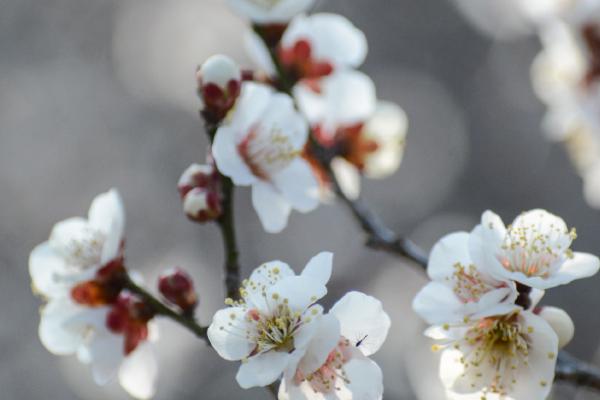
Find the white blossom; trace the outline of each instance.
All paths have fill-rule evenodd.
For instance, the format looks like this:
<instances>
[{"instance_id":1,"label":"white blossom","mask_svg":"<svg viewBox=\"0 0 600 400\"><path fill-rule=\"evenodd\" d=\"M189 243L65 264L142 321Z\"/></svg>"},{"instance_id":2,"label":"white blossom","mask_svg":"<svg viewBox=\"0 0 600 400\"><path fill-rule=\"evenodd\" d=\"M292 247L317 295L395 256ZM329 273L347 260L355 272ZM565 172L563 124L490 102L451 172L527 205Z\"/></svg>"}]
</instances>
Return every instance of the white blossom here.
<instances>
[{"instance_id":1,"label":"white blossom","mask_svg":"<svg viewBox=\"0 0 600 400\"><path fill-rule=\"evenodd\" d=\"M497 279L516 281L524 285L542 290L568 283L574 280L591 276L597 273L600 266L600 260L595 256L587 253L573 252L570 247L576 235L574 230L569 230L562 219L544 210L537 209L520 214L508 228L497 215L487 210L482 216L481 224L476 227L471 234L470 252L475 262L486 266L487 271Z\"/></svg>"},{"instance_id":2,"label":"white blossom","mask_svg":"<svg viewBox=\"0 0 600 400\"><path fill-rule=\"evenodd\" d=\"M55 225L48 241L41 244L32 251L29 261L29 267L33 290L43 296L47 303L42 307L39 334L42 343L51 353L63 356L75 354L82 363L90 364L95 381L99 384L104 384L118 375L119 382L132 396L142 399L150 398L154 394L157 366L150 344L143 343L126 356L124 352L123 336L111 332L105 323L110 309L100 292L97 305L91 307L77 302L73 290L79 285L92 280L100 270L118 265L121 254L125 217L120 195L114 189L95 198L90 208L88 218L70 218Z\"/></svg>"},{"instance_id":3,"label":"white blossom","mask_svg":"<svg viewBox=\"0 0 600 400\"><path fill-rule=\"evenodd\" d=\"M208 337L213 347L222 358L233 361L243 361L235 378L242 388L268 385L278 379L294 360L301 358L317 332L323 308L315 303L327 293L325 286L331 276L332 253L323 252L312 258L298 277L287 264L280 261L266 263L256 269L240 289L241 301L227 300L228 307L217 312L208 330Z\"/></svg>"},{"instance_id":4,"label":"white blossom","mask_svg":"<svg viewBox=\"0 0 600 400\"><path fill-rule=\"evenodd\" d=\"M318 330L303 357L287 370L280 386L279 400L381 400L383 393L383 380L382 373L378 365L367 357L378 351L387 337L391 322L380 301L372 297L359 292L350 292L337 302L326 316L320 319Z\"/></svg>"},{"instance_id":5,"label":"white blossom","mask_svg":"<svg viewBox=\"0 0 600 400\"><path fill-rule=\"evenodd\" d=\"M537 314L546 321L553 329L557 335L559 342L558 344L559 348L563 348L573 339L575 331L574 323L568 314L563 310L555 307L547 306L543 306Z\"/></svg>"},{"instance_id":6,"label":"white blossom","mask_svg":"<svg viewBox=\"0 0 600 400\"><path fill-rule=\"evenodd\" d=\"M433 326L426 331L426 335L438 341L433 350L442 350L439 370L442 382L448 391L450 399L500 399L504 400L545 399L549 394L554 377L554 372L558 350L558 339L556 334L545 320L529 311L525 311L516 305L513 310L505 314L488 316L484 318L467 320L458 323Z\"/></svg>"},{"instance_id":7,"label":"white blossom","mask_svg":"<svg viewBox=\"0 0 600 400\"><path fill-rule=\"evenodd\" d=\"M228 0L228 3L234 11L256 23L261 24L273 24L286 23L295 16L309 9L314 4L315 0Z\"/></svg>"},{"instance_id":8,"label":"white blossom","mask_svg":"<svg viewBox=\"0 0 600 400\"><path fill-rule=\"evenodd\" d=\"M290 213L292 209L305 213L314 210L318 205L318 183L308 163L301 155L308 138L308 127L305 119L294 108L293 100L285 94L276 93L266 85L249 82L242 85L242 93L228 121L219 128L214 140L212 151L218 168L223 174L231 178L236 185L252 186L252 202L265 230L274 233L279 232L285 228Z\"/></svg>"},{"instance_id":9,"label":"white blossom","mask_svg":"<svg viewBox=\"0 0 600 400\"><path fill-rule=\"evenodd\" d=\"M436 243L431 252L427 269L428 275L432 281L425 286L417 295L413 302L413 309L429 323L436 324L461 321L465 318L478 318L511 310L518 295L514 283L504 280L495 279L487 270L486 260L478 260L477 255L471 252L472 242L479 239L466 232L456 232L446 236Z\"/></svg>"}]
</instances>

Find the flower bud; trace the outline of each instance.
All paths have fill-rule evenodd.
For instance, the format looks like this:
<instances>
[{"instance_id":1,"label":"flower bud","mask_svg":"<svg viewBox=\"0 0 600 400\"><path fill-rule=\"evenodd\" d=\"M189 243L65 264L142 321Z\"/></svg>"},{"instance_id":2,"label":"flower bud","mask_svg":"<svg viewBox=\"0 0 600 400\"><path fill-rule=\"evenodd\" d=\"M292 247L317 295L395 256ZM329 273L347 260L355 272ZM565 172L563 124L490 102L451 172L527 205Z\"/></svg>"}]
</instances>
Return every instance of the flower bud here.
<instances>
[{"instance_id":1,"label":"flower bud","mask_svg":"<svg viewBox=\"0 0 600 400\"><path fill-rule=\"evenodd\" d=\"M568 344L573 338L575 329L574 324L571 318L564 310L554 307L544 306L539 313L539 316L543 318L553 329L557 335L559 340L559 348L562 348Z\"/></svg>"},{"instance_id":2,"label":"flower bud","mask_svg":"<svg viewBox=\"0 0 600 400\"><path fill-rule=\"evenodd\" d=\"M175 268L164 273L160 276L158 285L160 293L171 303L176 305L184 311L191 311L196 307L198 300L194 287L192 278L184 271L178 268Z\"/></svg>"},{"instance_id":3,"label":"flower bud","mask_svg":"<svg viewBox=\"0 0 600 400\"><path fill-rule=\"evenodd\" d=\"M198 88L198 92L203 104L202 107L202 113L205 119L210 122L216 123L224 119L228 112L233 106L240 93L242 76L240 69L236 63L229 57L222 55L216 55L209 58L200 68L197 73Z\"/></svg>"},{"instance_id":4,"label":"flower bud","mask_svg":"<svg viewBox=\"0 0 600 400\"><path fill-rule=\"evenodd\" d=\"M178 184L178 188L183 204L184 211L191 220L202 223L219 218L222 212L221 200L222 198L220 180L219 174L212 163L206 165L192 164L182 175Z\"/></svg>"}]
</instances>

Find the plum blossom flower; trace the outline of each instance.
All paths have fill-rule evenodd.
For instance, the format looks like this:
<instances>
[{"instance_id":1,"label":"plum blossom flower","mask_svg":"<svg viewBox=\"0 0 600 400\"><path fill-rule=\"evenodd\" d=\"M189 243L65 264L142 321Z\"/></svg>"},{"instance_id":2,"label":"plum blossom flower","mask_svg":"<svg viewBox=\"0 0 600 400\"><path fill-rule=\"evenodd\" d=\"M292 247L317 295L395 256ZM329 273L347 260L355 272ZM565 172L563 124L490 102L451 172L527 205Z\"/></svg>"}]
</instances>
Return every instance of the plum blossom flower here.
<instances>
[{"instance_id":1,"label":"plum blossom flower","mask_svg":"<svg viewBox=\"0 0 600 400\"><path fill-rule=\"evenodd\" d=\"M559 341L557 346L561 349L567 345L574 337L575 329L574 324L571 318L564 310L550 306L545 306L536 311L536 314L542 318L550 325L557 335Z\"/></svg>"},{"instance_id":2,"label":"plum blossom flower","mask_svg":"<svg viewBox=\"0 0 600 400\"><path fill-rule=\"evenodd\" d=\"M476 227L471 234L470 252L475 262L486 266L487 271L497 279L512 280L526 286L542 290L569 283L574 280L592 276L597 273L600 266L600 260L595 256L587 253L573 252L570 247L576 235L574 230L569 230L561 218L541 209L537 209L520 214L508 228L497 215L487 210L482 216L481 224Z\"/></svg>"},{"instance_id":3,"label":"plum blossom flower","mask_svg":"<svg viewBox=\"0 0 600 400\"><path fill-rule=\"evenodd\" d=\"M43 344L51 353L62 356L76 354L80 362L90 364L95 381L99 384L104 384L117 375L121 384L132 396L143 399L150 398L154 393L157 367L151 347L146 340L156 336L149 333L148 318L143 321L135 313L126 318L130 323L123 325L120 332L115 332L109 321L119 303L125 271L123 264L123 233L125 219L121 197L114 189L95 198L89 210L88 218L70 218L55 225L48 241L39 245L32 251L29 261L29 268L33 289L47 301L41 311L39 335ZM133 329L134 320L138 326Z\"/></svg>"},{"instance_id":4,"label":"plum blossom flower","mask_svg":"<svg viewBox=\"0 0 600 400\"><path fill-rule=\"evenodd\" d=\"M287 264L280 261L268 262L255 269L249 279L244 282L240 290L241 300L237 301L229 299L225 302L230 306L216 312L208 329L208 337L213 347L222 358L232 361L243 361L236 376L237 381L242 388L268 385L278 379L293 362L303 356L316 333L322 313L322 307L314 303L327 293L326 286L331 274L332 253L323 252L312 258L298 277Z\"/></svg>"},{"instance_id":5,"label":"plum blossom flower","mask_svg":"<svg viewBox=\"0 0 600 400\"><path fill-rule=\"evenodd\" d=\"M367 357L378 351L386 338L391 324L389 317L378 300L359 292L350 292L334 305L329 314L320 319L318 331L301 360L288 369L280 386L279 400L349 400L353 399L368 400L380 400L383 394L383 380L382 373L378 365Z\"/></svg>"},{"instance_id":6,"label":"plum blossom flower","mask_svg":"<svg viewBox=\"0 0 600 400\"><path fill-rule=\"evenodd\" d=\"M314 80L331 74L335 71L347 68L356 68L364 62L368 47L365 35L347 19L341 15L326 13L320 13L308 16L300 15L294 18L281 37L274 50L281 67L285 72L286 77L294 82L305 79ZM246 45L249 55L257 65L270 75L276 75L277 70L263 38L253 32L249 32L246 36Z\"/></svg>"},{"instance_id":7,"label":"plum blossom flower","mask_svg":"<svg viewBox=\"0 0 600 400\"><path fill-rule=\"evenodd\" d=\"M439 342L432 349L442 351L439 372L450 399L501 399L505 400L536 399L545 399L549 394L554 377L554 372L558 350L558 337L550 325L541 317L515 306L511 312L456 323L431 326L425 334Z\"/></svg>"},{"instance_id":8,"label":"plum blossom flower","mask_svg":"<svg viewBox=\"0 0 600 400\"><path fill-rule=\"evenodd\" d=\"M236 185L245 186L252 186L252 202L265 230L272 233L279 232L284 229L292 209L305 213L314 210L318 205L318 183L308 162L301 157L302 152L308 139L308 127L305 119L294 108L293 100L285 94L277 93L265 85L248 82L242 85L242 93L229 120L217 130L212 149L217 166L221 173L231 178Z\"/></svg>"},{"instance_id":9,"label":"plum blossom flower","mask_svg":"<svg viewBox=\"0 0 600 400\"><path fill-rule=\"evenodd\" d=\"M514 308L514 303L518 295L514 283L496 279L488 273L485 264L475 262L475 258L470 251L470 242L475 239L468 232L455 232L444 237L436 243L432 250L427 269L428 275L432 281L425 286L417 295L413 302L413 309L430 324L437 324L461 321L465 318L478 318L503 312Z\"/></svg>"},{"instance_id":10,"label":"plum blossom flower","mask_svg":"<svg viewBox=\"0 0 600 400\"><path fill-rule=\"evenodd\" d=\"M309 9L314 4L315 0L228 0L228 3L233 10L239 14L249 19L255 23L263 25L270 24L283 24L288 22L295 16Z\"/></svg>"}]
</instances>

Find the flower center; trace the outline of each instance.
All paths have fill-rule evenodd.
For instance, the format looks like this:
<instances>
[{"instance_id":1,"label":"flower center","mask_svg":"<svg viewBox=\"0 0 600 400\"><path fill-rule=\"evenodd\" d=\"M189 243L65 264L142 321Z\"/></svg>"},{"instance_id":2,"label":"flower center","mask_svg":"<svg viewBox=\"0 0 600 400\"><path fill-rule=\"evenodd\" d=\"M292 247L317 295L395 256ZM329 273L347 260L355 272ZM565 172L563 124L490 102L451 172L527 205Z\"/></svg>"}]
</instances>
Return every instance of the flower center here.
<instances>
[{"instance_id":1,"label":"flower center","mask_svg":"<svg viewBox=\"0 0 600 400\"><path fill-rule=\"evenodd\" d=\"M274 315L269 317L261 315L255 308L248 311L247 316L248 321L254 324L255 328L256 336L254 341L257 345L255 352L260 353L272 350L291 353L294 349L294 335L303 323L301 312L293 312L285 302L277 305Z\"/></svg>"},{"instance_id":2,"label":"flower center","mask_svg":"<svg viewBox=\"0 0 600 400\"><path fill-rule=\"evenodd\" d=\"M273 126L268 130L262 130L258 129L252 130L238 146L239 153L255 175L266 180L275 173L279 172L286 167L297 157L301 154L301 149L296 149L291 142L289 136L285 135L282 129L277 126Z\"/></svg>"},{"instance_id":3,"label":"flower center","mask_svg":"<svg viewBox=\"0 0 600 400\"><path fill-rule=\"evenodd\" d=\"M100 231L87 227L78 233L77 239L71 239L65 243L61 243L59 251L70 266L83 270L100 264L103 247L107 236Z\"/></svg>"},{"instance_id":4,"label":"flower center","mask_svg":"<svg viewBox=\"0 0 600 400\"><path fill-rule=\"evenodd\" d=\"M298 385L305 381L309 383L313 390L320 393L329 393L334 389L339 390L336 386L336 380L341 379L344 383L349 384L350 382L344 370L344 364L349 360L350 356L348 348L352 346L348 339L342 337L339 342L337 347L330 352L326 361L318 370L305 376L302 371L298 369L295 376L295 382Z\"/></svg>"},{"instance_id":5,"label":"flower center","mask_svg":"<svg viewBox=\"0 0 600 400\"><path fill-rule=\"evenodd\" d=\"M503 394L507 393L517 381L518 377L515 373L520 365L528 365L529 346L527 335L533 331L532 327L525 328L518 321L518 313L514 313L507 316L484 318L468 330L464 338L454 346L462 350L464 355L459 361L464 365L465 373L471 377L476 385L479 380L489 380L478 386L486 387L486 391ZM489 374L489 367L494 372ZM488 370L487 374L483 370Z\"/></svg>"},{"instance_id":6,"label":"flower center","mask_svg":"<svg viewBox=\"0 0 600 400\"><path fill-rule=\"evenodd\" d=\"M511 272L520 272L529 277L534 276L545 278L552 274L557 266L557 261L560 261L563 257L572 258L573 256L572 251L568 248L569 244L565 239L569 237L572 242L576 237L575 229L568 232L558 227L551 227L551 231L547 233L543 232L535 225L509 227L502 247L503 252L497 257L505 269Z\"/></svg>"},{"instance_id":7,"label":"flower center","mask_svg":"<svg viewBox=\"0 0 600 400\"><path fill-rule=\"evenodd\" d=\"M454 266L455 271L451 277L447 278L453 280L454 282L453 290L457 297L461 299L465 303L476 302L486 293L496 288L483 280L480 273L474 265L465 266L460 263L456 263Z\"/></svg>"},{"instance_id":8,"label":"flower center","mask_svg":"<svg viewBox=\"0 0 600 400\"><path fill-rule=\"evenodd\" d=\"M282 0L249 0L251 4L252 3L263 9L267 10L271 10L277 6L281 1Z\"/></svg>"}]
</instances>

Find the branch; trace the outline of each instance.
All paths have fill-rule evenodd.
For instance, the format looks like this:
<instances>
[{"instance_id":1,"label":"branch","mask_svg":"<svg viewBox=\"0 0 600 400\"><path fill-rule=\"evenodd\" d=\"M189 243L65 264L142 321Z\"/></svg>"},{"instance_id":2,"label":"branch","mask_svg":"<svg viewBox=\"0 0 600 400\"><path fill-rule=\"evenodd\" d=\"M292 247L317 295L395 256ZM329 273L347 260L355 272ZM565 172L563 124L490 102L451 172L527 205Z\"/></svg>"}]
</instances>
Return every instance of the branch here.
<instances>
[{"instance_id":1,"label":"branch","mask_svg":"<svg viewBox=\"0 0 600 400\"><path fill-rule=\"evenodd\" d=\"M239 299L240 275L240 267L238 261L239 252L237 246L234 224L234 214L233 205L234 193L232 181L227 177L221 175L223 186L223 213L217 222L220 228L222 234L224 247L225 259L224 267L225 277L225 282L227 297L234 299Z\"/></svg>"},{"instance_id":2,"label":"branch","mask_svg":"<svg viewBox=\"0 0 600 400\"><path fill-rule=\"evenodd\" d=\"M128 275L124 287L141 298L147 306L151 307L154 312L158 315L164 316L171 319L189 330L199 338L205 341L210 347L210 343L207 338L207 328L199 325L195 320L193 316L189 316L175 311L155 297L143 288L134 283Z\"/></svg>"},{"instance_id":3,"label":"branch","mask_svg":"<svg viewBox=\"0 0 600 400\"><path fill-rule=\"evenodd\" d=\"M595 390L600 391L600 370L596 367L588 363L582 361L564 351L561 351L558 356L556 368L555 380L572 384L576 386L586 387Z\"/></svg>"}]
</instances>

